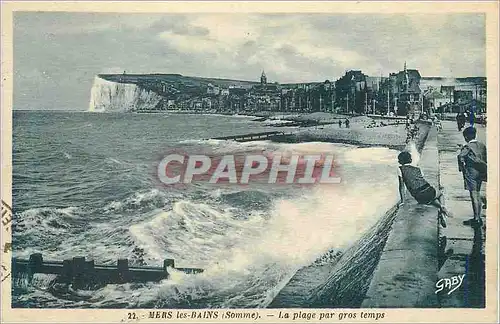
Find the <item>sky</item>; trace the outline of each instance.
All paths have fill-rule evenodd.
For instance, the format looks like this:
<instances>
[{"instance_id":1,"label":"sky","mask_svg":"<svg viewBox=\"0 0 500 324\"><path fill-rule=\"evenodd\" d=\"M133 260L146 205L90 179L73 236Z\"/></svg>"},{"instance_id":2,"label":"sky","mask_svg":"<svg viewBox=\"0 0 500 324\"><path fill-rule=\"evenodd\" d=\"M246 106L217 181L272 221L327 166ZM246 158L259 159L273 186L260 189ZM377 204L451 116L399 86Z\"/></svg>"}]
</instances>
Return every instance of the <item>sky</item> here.
<instances>
[{"instance_id":1,"label":"sky","mask_svg":"<svg viewBox=\"0 0 500 324\"><path fill-rule=\"evenodd\" d=\"M423 76L461 77L486 75L485 56L485 16L481 14L428 14L422 15L378 14L134 14L47 12L15 12L14 17L14 109L71 110L87 110L90 97L90 91L95 75L106 73L177 73L187 76L215 77L257 81L264 69L269 82L289 83L335 80L351 69L361 70L371 76L387 75L402 69L406 60L408 68L418 69Z\"/></svg>"}]
</instances>

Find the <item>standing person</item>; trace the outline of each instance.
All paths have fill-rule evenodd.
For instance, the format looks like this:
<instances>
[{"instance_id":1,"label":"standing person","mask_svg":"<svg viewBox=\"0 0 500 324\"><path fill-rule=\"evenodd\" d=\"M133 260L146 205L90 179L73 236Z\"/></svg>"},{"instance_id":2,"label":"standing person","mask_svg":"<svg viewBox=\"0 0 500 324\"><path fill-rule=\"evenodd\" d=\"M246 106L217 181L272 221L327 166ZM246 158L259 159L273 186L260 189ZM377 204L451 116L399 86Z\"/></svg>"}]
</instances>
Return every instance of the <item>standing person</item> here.
<instances>
[{"instance_id":1,"label":"standing person","mask_svg":"<svg viewBox=\"0 0 500 324\"><path fill-rule=\"evenodd\" d=\"M462 129L465 125L466 117L463 112L459 112L456 117L458 131L462 131Z\"/></svg>"},{"instance_id":2,"label":"standing person","mask_svg":"<svg viewBox=\"0 0 500 324\"><path fill-rule=\"evenodd\" d=\"M342 126L342 121L339 119L338 124L340 129Z\"/></svg>"},{"instance_id":3,"label":"standing person","mask_svg":"<svg viewBox=\"0 0 500 324\"><path fill-rule=\"evenodd\" d=\"M468 117L467 118L468 114L466 116L466 114L462 112L461 115L461 125L460 130L462 130L465 126L466 121Z\"/></svg>"},{"instance_id":4,"label":"standing person","mask_svg":"<svg viewBox=\"0 0 500 324\"><path fill-rule=\"evenodd\" d=\"M436 116L434 116L433 119L433 123L436 127L438 131L441 131L442 129L442 125L440 119Z\"/></svg>"},{"instance_id":5,"label":"standing person","mask_svg":"<svg viewBox=\"0 0 500 324\"><path fill-rule=\"evenodd\" d=\"M348 120L350 119L346 119L345 122L346 128L349 128L350 121Z\"/></svg>"},{"instance_id":6,"label":"standing person","mask_svg":"<svg viewBox=\"0 0 500 324\"><path fill-rule=\"evenodd\" d=\"M463 136L467 143L462 147L458 157L458 167L460 172L462 172L464 181L464 189L469 191L473 210L473 218L463 222L464 225L476 226L481 225L481 206L482 200L480 194L481 186L483 181L487 181L487 153L486 146L482 143L476 140L476 129L472 126L464 129Z\"/></svg>"},{"instance_id":7,"label":"standing person","mask_svg":"<svg viewBox=\"0 0 500 324\"><path fill-rule=\"evenodd\" d=\"M417 140L419 135L419 126L416 124L414 124L412 131L412 138L415 140Z\"/></svg>"},{"instance_id":8,"label":"standing person","mask_svg":"<svg viewBox=\"0 0 500 324\"><path fill-rule=\"evenodd\" d=\"M474 109L470 109L468 116L468 118L467 118L470 125L471 126L473 126L476 120L475 119L475 114ZM465 126L465 121L464 124Z\"/></svg>"},{"instance_id":9,"label":"standing person","mask_svg":"<svg viewBox=\"0 0 500 324\"><path fill-rule=\"evenodd\" d=\"M405 186L410 193L416 200L419 204L431 205L439 209L438 218L442 227L446 227L446 217L450 217L448 210L443 205L441 201L442 193L438 191L428 183L428 181L424 179L421 169L411 165L412 161L412 157L410 153L405 150L398 155L398 161L400 164L398 171L399 189L400 199L400 204L403 204L405 199Z\"/></svg>"},{"instance_id":10,"label":"standing person","mask_svg":"<svg viewBox=\"0 0 500 324\"><path fill-rule=\"evenodd\" d=\"M413 138L413 129L409 127L406 130L406 139L405 143L408 144Z\"/></svg>"},{"instance_id":11,"label":"standing person","mask_svg":"<svg viewBox=\"0 0 500 324\"><path fill-rule=\"evenodd\" d=\"M440 120L439 119L436 121L436 125L438 132L442 130L442 124Z\"/></svg>"}]
</instances>

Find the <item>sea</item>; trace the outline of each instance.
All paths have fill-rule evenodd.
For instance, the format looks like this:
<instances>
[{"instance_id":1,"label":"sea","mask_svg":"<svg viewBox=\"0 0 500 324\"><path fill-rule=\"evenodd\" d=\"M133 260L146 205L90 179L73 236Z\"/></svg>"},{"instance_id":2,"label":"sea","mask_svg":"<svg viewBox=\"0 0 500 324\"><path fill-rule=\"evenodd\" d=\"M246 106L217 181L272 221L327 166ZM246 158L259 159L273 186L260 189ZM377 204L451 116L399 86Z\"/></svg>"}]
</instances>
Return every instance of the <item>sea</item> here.
<instances>
[{"instance_id":1,"label":"sea","mask_svg":"<svg viewBox=\"0 0 500 324\"><path fill-rule=\"evenodd\" d=\"M262 141L240 143L209 139L215 137L276 130L286 131L291 129L269 127L248 117L234 116L31 111L13 111L13 256L26 259L33 253L42 253L45 260L59 261L79 256L94 260L96 264L115 264L118 258L128 258L130 265L162 266L164 258L174 259L176 267L193 267L205 269L201 274L187 274L172 269L170 278L161 282L110 284L92 289L75 289L54 285L54 275L37 274L30 283L23 275L13 279L12 307L40 308L265 308L298 270L329 254L345 251L359 240L397 201L397 151L383 147L358 147L353 145L315 142L307 143L277 143ZM246 186L225 184L215 185L196 183L182 187L167 187L157 183L156 166L166 153L173 151L202 152L209 150L220 154L258 152L333 153L341 181L337 184L318 184L313 186L250 184Z\"/></svg>"}]
</instances>

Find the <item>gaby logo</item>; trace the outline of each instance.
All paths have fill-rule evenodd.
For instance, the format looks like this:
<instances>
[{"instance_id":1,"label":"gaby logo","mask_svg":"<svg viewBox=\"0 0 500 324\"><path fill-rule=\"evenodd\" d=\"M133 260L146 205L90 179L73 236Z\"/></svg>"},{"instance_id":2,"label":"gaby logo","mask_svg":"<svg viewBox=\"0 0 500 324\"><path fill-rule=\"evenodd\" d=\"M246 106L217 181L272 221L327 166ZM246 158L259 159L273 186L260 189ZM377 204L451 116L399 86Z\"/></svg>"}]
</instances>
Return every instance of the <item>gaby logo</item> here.
<instances>
[{"instance_id":1,"label":"gaby logo","mask_svg":"<svg viewBox=\"0 0 500 324\"><path fill-rule=\"evenodd\" d=\"M449 290L447 294L449 295L456 290L462 285L465 274L454 276L453 276L449 278L444 278L437 281L435 287L436 285L437 290L435 292L436 294L444 290L444 289L448 289Z\"/></svg>"},{"instance_id":2,"label":"gaby logo","mask_svg":"<svg viewBox=\"0 0 500 324\"><path fill-rule=\"evenodd\" d=\"M276 153L248 154L231 154L220 156L212 156L200 154L191 154L173 153L165 156L158 165L157 170L158 178L164 185L187 184L194 182L206 182L212 184L248 184L253 181L261 183L276 184L300 184L304 185L322 183L340 183L340 178L335 176L333 171L334 163L334 155L316 154L305 155L299 154L282 154Z\"/></svg>"}]
</instances>

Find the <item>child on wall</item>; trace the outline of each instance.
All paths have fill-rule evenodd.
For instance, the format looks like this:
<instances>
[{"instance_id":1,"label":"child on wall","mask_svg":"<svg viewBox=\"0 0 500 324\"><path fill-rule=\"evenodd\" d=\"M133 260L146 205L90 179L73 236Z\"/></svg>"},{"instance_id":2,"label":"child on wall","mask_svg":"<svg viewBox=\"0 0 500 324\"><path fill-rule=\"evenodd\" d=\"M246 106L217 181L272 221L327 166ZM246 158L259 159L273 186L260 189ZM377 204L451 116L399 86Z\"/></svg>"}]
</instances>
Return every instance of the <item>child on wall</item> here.
<instances>
[{"instance_id":1,"label":"child on wall","mask_svg":"<svg viewBox=\"0 0 500 324\"><path fill-rule=\"evenodd\" d=\"M439 209L438 215L439 221L442 227L446 227L446 219L449 215L449 213L443 205L441 201L442 193L438 191L428 183L423 176L421 169L415 166L411 165L412 161L412 157L410 153L405 151L398 154L398 160L400 164L398 170L399 182L400 204L403 204L405 200L405 186L410 193L416 200L419 204L432 205Z\"/></svg>"}]
</instances>

